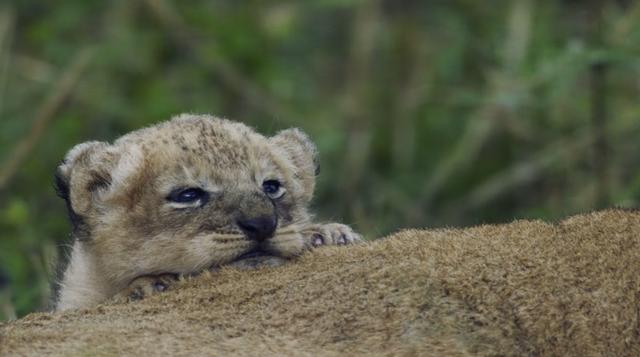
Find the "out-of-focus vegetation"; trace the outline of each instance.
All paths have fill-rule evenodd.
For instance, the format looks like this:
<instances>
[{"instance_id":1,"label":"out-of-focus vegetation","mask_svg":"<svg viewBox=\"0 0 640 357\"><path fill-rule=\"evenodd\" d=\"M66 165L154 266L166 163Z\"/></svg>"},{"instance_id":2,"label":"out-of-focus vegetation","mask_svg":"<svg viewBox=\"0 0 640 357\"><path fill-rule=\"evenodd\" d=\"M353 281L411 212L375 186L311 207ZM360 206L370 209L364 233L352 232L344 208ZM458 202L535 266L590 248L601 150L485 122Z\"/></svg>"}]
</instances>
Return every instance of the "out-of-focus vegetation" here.
<instances>
[{"instance_id":1,"label":"out-of-focus vegetation","mask_svg":"<svg viewBox=\"0 0 640 357\"><path fill-rule=\"evenodd\" d=\"M47 304L48 284L60 246L68 242L68 227L63 203L52 190L52 174L58 162L74 144L88 140L112 140L122 134L182 112L210 113L249 123L265 134L294 125L302 128L314 138L321 152L322 172L315 202L320 218L346 221L373 238L403 227L426 227L507 221L517 218L551 218L610 205L637 206L640 196L640 3L636 1L391 1L345 0L283 1L68 0L58 2L11 0L0 3L0 320L22 315Z\"/></svg>"}]
</instances>

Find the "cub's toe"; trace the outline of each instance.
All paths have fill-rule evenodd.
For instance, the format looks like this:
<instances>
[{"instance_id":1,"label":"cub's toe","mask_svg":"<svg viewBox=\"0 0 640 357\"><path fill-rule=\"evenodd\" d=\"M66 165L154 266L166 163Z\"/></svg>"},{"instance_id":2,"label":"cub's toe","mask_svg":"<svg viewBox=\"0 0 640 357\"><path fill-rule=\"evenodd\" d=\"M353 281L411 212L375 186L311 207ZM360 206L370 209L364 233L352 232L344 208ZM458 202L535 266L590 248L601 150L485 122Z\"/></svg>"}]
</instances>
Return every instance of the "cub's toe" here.
<instances>
[{"instance_id":1,"label":"cub's toe","mask_svg":"<svg viewBox=\"0 0 640 357\"><path fill-rule=\"evenodd\" d=\"M172 274L162 274L164 275L152 276L144 276L137 278L129 284L129 286L115 296L115 300L120 301L134 301L143 299L149 296L163 292L169 289L171 285L177 281L177 276Z\"/></svg>"},{"instance_id":2,"label":"cub's toe","mask_svg":"<svg viewBox=\"0 0 640 357\"><path fill-rule=\"evenodd\" d=\"M328 223L330 224L319 225L314 228L311 234L311 245L315 247L323 245L344 245L357 243L363 240L361 236L355 232L347 225L336 223Z\"/></svg>"}]
</instances>

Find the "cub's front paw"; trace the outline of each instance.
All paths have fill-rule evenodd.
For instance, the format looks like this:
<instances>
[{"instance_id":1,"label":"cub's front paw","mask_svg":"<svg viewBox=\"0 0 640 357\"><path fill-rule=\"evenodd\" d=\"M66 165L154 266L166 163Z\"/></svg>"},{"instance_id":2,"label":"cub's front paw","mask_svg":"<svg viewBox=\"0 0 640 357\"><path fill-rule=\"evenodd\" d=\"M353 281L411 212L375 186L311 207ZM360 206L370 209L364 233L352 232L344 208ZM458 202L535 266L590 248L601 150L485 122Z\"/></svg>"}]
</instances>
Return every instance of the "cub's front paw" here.
<instances>
[{"instance_id":1,"label":"cub's front paw","mask_svg":"<svg viewBox=\"0 0 640 357\"><path fill-rule=\"evenodd\" d=\"M163 274L161 275L154 275L142 276L135 279L122 291L115 295L114 298L117 301L129 301L140 300L145 298L165 291L169 289L171 285L175 283L179 278L173 274Z\"/></svg>"},{"instance_id":2,"label":"cub's front paw","mask_svg":"<svg viewBox=\"0 0 640 357\"><path fill-rule=\"evenodd\" d=\"M361 236L352 230L350 226L338 223L330 223L326 224L321 224L313 225L306 233L311 245L314 247L325 245L342 245L358 243L362 241Z\"/></svg>"}]
</instances>

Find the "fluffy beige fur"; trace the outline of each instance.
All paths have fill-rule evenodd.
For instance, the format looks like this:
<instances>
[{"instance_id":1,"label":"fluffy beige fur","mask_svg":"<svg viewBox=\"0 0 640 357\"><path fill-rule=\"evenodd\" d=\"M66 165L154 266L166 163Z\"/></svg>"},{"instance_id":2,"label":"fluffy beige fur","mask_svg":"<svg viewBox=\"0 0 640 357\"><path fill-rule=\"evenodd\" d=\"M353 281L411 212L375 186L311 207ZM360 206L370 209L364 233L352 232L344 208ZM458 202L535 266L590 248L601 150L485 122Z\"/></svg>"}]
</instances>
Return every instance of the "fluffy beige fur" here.
<instances>
[{"instance_id":1,"label":"fluffy beige fur","mask_svg":"<svg viewBox=\"0 0 640 357\"><path fill-rule=\"evenodd\" d=\"M285 130L270 138L262 136L243 124L203 115L182 115L172 120L127 134L113 143L93 142L79 144L70 151L58 169L57 180L59 193L67 201L75 238L68 266L61 281L57 309L62 310L92 306L116 295L121 298L138 298L166 290L175 276L194 273L223 264L256 265L255 258L239 262L240 257L258 250L271 265L280 264L315 246L326 244L345 244L358 241L359 237L347 226L340 224L313 224L307 208L313 195L316 171L316 148L307 136L298 129ZM240 222L255 220L257 227L267 223L276 229L268 238L250 238L255 226L243 229ZM199 198L186 202L171 200L181 192L196 189ZM278 181L277 191L268 194L264 186L267 181Z\"/></svg>"},{"instance_id":2,"label":"fluffy beige fur","mask_svg":"<svg viewBox=\"0 0 640 357\"><path fill-rule=\"evenodd\" d=\"M453 355L640 356L640 211L607 210L573 217L555 224L538 221L519 221L503 225L488 225L465 229L409 230L367 244L345 249L330 247L318 249L285 266L248 271L227 268L182 282L172 291L128 304L109 303L92 308L59 313L35 313L0 327L0 355L203 355Z\"/></svg>"}]
</instances>

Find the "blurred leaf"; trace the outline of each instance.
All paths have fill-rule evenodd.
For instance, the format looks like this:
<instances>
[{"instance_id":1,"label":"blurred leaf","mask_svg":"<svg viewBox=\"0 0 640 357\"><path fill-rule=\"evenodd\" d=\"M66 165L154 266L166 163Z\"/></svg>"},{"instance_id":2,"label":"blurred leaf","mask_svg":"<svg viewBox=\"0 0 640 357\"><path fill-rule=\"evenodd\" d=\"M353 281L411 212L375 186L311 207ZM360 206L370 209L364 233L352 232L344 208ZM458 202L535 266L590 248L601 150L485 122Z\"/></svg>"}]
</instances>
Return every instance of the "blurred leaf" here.
<instances>
[{"instance_id":1,"label":"blurred leaf","mask_svg":"<svg viewBox=\"0 0 640 357\"><path fill-rule=\"evenodd\" d=\"M28 206L23 200L17 199L13 199L5 209L3 216L6 223L12 225L16 226L16 227L27 223L29 218Z\"/></svg>"}]
</instances>

